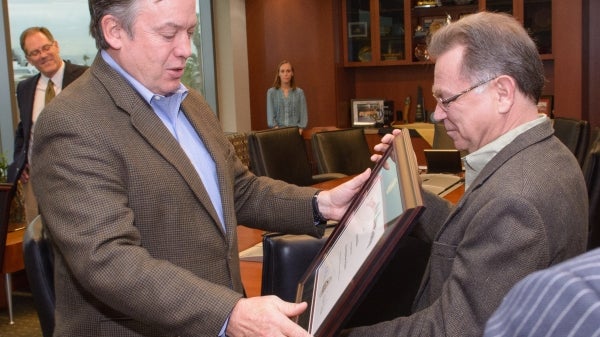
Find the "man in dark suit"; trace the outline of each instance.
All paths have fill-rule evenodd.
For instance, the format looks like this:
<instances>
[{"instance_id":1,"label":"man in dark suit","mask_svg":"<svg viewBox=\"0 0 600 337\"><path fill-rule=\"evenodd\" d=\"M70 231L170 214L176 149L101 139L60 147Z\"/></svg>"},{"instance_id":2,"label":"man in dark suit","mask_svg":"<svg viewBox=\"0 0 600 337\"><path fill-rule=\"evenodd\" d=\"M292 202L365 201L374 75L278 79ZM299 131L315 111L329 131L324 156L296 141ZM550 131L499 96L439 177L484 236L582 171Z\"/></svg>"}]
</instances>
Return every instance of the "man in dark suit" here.
<instances>
[{"instance_id":1,"label":"man in dark suit","mask_svg":"<svg viewBox=\"0 0 600 337\"><path fill-rule=\"evenodd\" d=\"M435 61L433 93L437 103L433 118L443 123L456 148L470 151L464 158L466 190L460 201L454 205L427 191L423 192L425 209L413 234L431 244L429 263L414 301L412 314L370 326L357 328L346 332L351 337L367 336L388 337L481 336L487 321L512 286L531 272L551 266L585 251L587 242L588 201L586 187L577 159L554 135L551 120L545 115L538 114L537 103L544 85L544 68L535 44L519 22L506 14L483 12L466 16L436 31L427 48ZM386 135L381 141L388 142L394 136ZM375 150L384 150L385 144L375 146Z\"/></svg>"},{"instance_id":2,"label":"man in dark suit","mask_svg":"<svg viewBox=\"0 0 600 337\"><path fill-rule=\"evenodd\" d=\"M17 99L20 117L20 121L16 131L13 161L8 169L8 182L15 182L20 179L24 186L24 192L27 221L31 221L37 213L37 204L33 196L29 182L29 169L28 156L31 140L31 131L36 120L46 103L46 92L50 93L48 99L57 94L82 74L88 67L74 64L61 59L59 45L49 30L45 27L31 27L24 30L20 37L20 45L26 57L27 61L37 69L40 73L18 83L17 88Z\"/></svg>"},{"instance_id":3,"label":"man in dark suit","mask_svg":"<svg viewBox=\"0 0 600 337\"><path fill-rule=\"evenodd\" d=\"M236 155L235 150L222 131L219 120L201 95L180 83L187 59L192 54L191 39L197 25L196 0L158 1L134 0L90 0L91 32L100 50L89 70L46 107L36 124L32 154L32 178L42 217L55 251L56 328L53 336L253 336L280 335L308 337L308 333L289 319L305 310L306 304L287 303L274 296L245 298L241 280L236 228L239 223L269 231L301 233L319 236L324 232L323 219L340 219L355 194L369 176L369 170L332 190L319 192L313 187L300 187L252 174Z\"/></svg>"}]
</instances>

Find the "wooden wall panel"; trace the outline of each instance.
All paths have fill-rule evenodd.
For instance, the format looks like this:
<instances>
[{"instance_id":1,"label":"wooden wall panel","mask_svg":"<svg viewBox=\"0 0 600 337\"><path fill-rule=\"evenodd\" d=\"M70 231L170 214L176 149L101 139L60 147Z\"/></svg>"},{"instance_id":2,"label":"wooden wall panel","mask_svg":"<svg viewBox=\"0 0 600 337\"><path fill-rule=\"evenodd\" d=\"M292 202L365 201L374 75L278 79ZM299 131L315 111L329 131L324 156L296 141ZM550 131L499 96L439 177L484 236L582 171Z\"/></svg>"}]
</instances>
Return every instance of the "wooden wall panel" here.
<instances>
[{"instance_id":1,"label":"wooden wall panel","mask_svg":"<svg viewBox=\"0 0 600 337\"><path fill-rule=\"evenodd\" d=\"M433 82L433 64L425 64L427 65L374 67L362 68L356 68L356 98L381 98L394 101L394 112L402 109L404 119L410 122L414 122L416 109L417 87L421 85L423 92L424 103L426 111L433 111L435 108L435 102L431 93L431 89ZM404 111L404 101L407 96L411 97L410 111Z\"/></svg>"},{"instance_id":2,"label":"wooden wall panel","mask_svg":"<svg viewBox=\"0 0 600 337\"><path fill-rule=\"evenodd\" d=\"M337 125L337 96L341 94L336 84L340 68L336 66L337 54L336 41L339 35L339 13L334 14L340 7L339 0L333 1L293 1L272 0L256 1L246 1L248 48L252 130L266 129L266 92L272 85L275 77L277 64L285 58L294 64L296 84L305 91L308 109L308 126Z\"/></svg>"},{"instance_id":3,"label":"wooden wall panel","mask_svg":"<svg viewBox=\"0 0 600 337\"><path fill-rule=\"evenodd\" d=\"M553 0L552 5L553 42L554 70L555 79L554 84L554 110L555 116L582 119L582 87L583 83L582 68L582 1L565 1Z\"/></svg>"}]
</instances>

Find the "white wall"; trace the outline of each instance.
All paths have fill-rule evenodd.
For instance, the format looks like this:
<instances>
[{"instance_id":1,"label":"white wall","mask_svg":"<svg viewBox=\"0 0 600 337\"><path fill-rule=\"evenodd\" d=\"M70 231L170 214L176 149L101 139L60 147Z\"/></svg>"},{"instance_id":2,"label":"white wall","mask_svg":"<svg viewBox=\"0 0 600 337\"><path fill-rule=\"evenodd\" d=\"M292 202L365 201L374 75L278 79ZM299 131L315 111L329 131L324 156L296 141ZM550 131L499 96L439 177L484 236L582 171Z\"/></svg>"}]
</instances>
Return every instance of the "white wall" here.
<instances>
[{"instance_id":1,"label":"white wall","mask_svg":"<svg viewBox=\"0 0 600 337\"><path fill-rule=\"evenodd\" d=\"M220 120L224 131L230 132L251 130L250 102L249 79L245 5L245 0L217 0L213 1L215 36L215 58L217 82L217 97Z\"/></svg>"}]
</instances>

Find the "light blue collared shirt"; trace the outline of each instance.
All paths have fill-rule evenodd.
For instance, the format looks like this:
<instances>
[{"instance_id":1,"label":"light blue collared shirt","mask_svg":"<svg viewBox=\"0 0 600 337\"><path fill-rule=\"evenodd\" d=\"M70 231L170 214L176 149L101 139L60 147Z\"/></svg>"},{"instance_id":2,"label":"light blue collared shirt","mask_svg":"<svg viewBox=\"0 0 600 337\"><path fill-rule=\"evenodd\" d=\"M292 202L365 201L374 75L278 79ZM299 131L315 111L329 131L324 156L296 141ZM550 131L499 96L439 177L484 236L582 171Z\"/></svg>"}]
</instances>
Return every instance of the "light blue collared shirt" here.
<instances>
[{"instance_id":1,"label":"light blue collared shirt","mask_svg":"<svg viewBox=\"0 0 600 337\"><path fill-rule=\"evenodd\" d=\"M110 66L123 76L151 107L183 149L198 173L217 213L223 230L225 229L221 199L215 163L200 137L187 118L181 107L183 99L188 95L188 89L181 83L178 90L169 96L164 96L153 93L125 71L106 51L102 50L101 55L104 60Z\"/></svg>"},{"instance_id":2,"label":"light blue collared shirt","mask_svg":"<svg viewBox=\"0 0 600 337\"><path fill-rule=\"evenodd\" d=\"M537 118L529 122L523 124L513 129L499 137L495 140L463 158L465 169L465 189L468 189L470 185L476 178L481 171L494 156L521 134L530 129L544 122L548 117L544 114L540 114Z\"/></svg>"}]
</instances>

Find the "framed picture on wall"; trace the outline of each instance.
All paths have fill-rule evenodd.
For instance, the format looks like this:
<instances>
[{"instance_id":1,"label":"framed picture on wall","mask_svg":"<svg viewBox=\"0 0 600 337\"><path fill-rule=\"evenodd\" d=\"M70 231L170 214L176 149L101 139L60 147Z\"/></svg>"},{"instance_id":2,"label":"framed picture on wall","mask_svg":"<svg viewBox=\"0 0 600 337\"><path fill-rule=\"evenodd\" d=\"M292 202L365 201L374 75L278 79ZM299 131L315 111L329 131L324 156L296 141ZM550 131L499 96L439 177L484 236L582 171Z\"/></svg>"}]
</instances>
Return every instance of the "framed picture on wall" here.
<instances>
[{"instance_id":1,"label":"framed picture on wall","mask_svg":"<svg viewBox=\"0 0 600 337\"><path fill-rule=\"evenodd\" d=\"M551 95L543 95L545 96L541 96L539 100L537 106L538 108L538 112L541 113L545 114L550 117L552 117L553 111L553 96Z\"/></svg>"},{"instance_id":2,"label":"framed picture on wall","mask_svg":"<svg viewBox=\"0 0 600 337\"><path fill-rule=\"evenodd\" d=\"M367 22L351 22L349 23L348 24L348 37L367 37L368 30L367 27Z\"/></svg>"},{"instance_id":3,"label":"framed picture on wall","mask_svg":"<svg viewBox=\"0 0 600 337\"><path fill-rule=\"evenodd\" d=\"M351 104L352 108L352 123L353 127L368 126L373 126L377 123L382 123L384 115L384 99L353 99Z\"/></svg>"}]
</instances>

